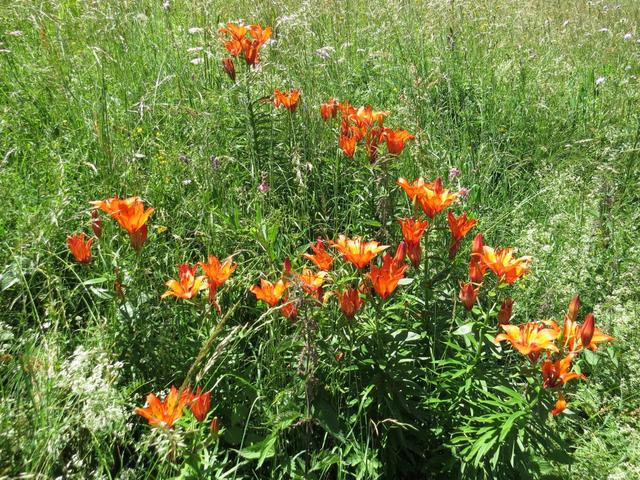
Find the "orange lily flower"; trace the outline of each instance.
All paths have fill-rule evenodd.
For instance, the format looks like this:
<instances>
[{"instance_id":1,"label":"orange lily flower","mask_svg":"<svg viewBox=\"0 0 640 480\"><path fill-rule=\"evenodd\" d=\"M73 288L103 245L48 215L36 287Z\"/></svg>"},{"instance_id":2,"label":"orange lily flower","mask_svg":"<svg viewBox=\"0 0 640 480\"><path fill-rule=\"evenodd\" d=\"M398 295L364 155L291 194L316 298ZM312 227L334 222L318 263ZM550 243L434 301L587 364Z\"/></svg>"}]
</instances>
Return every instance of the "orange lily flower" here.
<instances>
[{"instance_id":1,"label":"orange lily flower","mask_svg":"<svg viewBox=\"0 0 640 480\"><path fill-rule=\"evenodd\" d=\"M501 305L501 309L498 314L497 317L499 325L504 324L508 324L510 320L512 313L512 309L514 300L510 298L506 298Z\"/></svg>"},{"instance_id":2,"label":"orange lily flower","mask_svg":"<svg viewBox=\"0 0 640 480\"><path fill-rule=\"evenodd\" d=\"M339 138L339 145L340 147L348 158L353 158L356 148L357 139L355 135L349 136L341 135Z\"/></svg>"},{"instance_id":3,"label":"orange lily flower","mask_svg":"<svg viewBox=\"0 0 640 480\"><path fill-rule=\"evenodd\" d=\"M194 276L198 266L198 264L191 266L186 263L179 266L179 281L172 279L169 280L164 284L170 289L161 295L161 299L162 299L172 296L183 299L190 299L197 295L199 291L206 287L205 278L204 276Z\"/></svg>"},{"instance_id":4,"label":"orange lily flower","mask_svg":"<svg viewBox=\"0 0 640 480\"><path fill-rule=\"evenodd\" d=\"M331 271L333 264L333 258L326 250L324 246L324 242L320 239L318 239L315 244L311 244L310 248L313 250L314 254L307 253L302 256L306 258L316 264L319 269L325 271Z\"/></svg>"},{"instance_id":5,"label":"orange lily flower","mask_svg":"<svg viewBox=\"0 0 640 480\"><path fill-rule=\"evenodd\" d=\"M392 155L398 155L402 152L405 147L406 141L415 139L415 136L411 135L408 131L402 129L398 129L394 130L390 128L384 128L384 140L386 141L388 153Z\"/></svg>"},{"instance_id":6,"label":"orange lily flower","mask_svg":"<svg viewBox=\"0 0 640 480\"><path fill-rule=\"evenodd\" d=\"M452 243L449 252L449 256L452 260L459 250L461 241L476 224L478 222L474 219L467 219L467 213L462 214L456 218L454 214L449 210L447 217L452 239Z\"/></svg>"},{"instance_id":7,"label":"orange lily flower","mask_svg":"<svg viewBox=\"0 0 640 480\"><path fill-rule=\"evenodd\" d=\"M222 58L222 63L224 71L226 72L231 79L231 80L235 82L236 78L236 74L235 67L233 62L233 58L224 58L223 60Z\"/></svg>"},{"instance_id":8,"label":"orange lily flower","mask_svg":"<svg viewBox=\"0 0 640 480\"><path fill-rule=\"evenodd\" d=\"M551 413L554 417L561 413L566 409L567 403L566 401L563 393L560 393L559 397L555 404L553 410L552 408Z\"/></svg>"},{"instance_id":9,"label":"orange lily flower","mask_svg":"<svg viewBox=\"0 0 640 480\"><path fill-rule=\"evenodd\" d=\"M249 290L256 296L258 300L262 300L272 307L276 306L282 298L289 286L289 282L282 279L279 280L274 284L265 279L260 279L260 286L254 285Z\"/></svg>"},{"instance_id":10,"label":"orange lily flower","mask_svg":"<svg viewBox=\"0 0 640 480\"><path fill-rule=\"evenodd\" d=\"M302 274L295 274L303 290L308 294L322 303L322 286L326 280L327 272L321 271L317 273L307 268L303 268Z\"/></svg>"},{"instance_id":11,"label":"orange lily flower","mask_svg":"<svg viewBox=\"0 0 640 480\"><path fill-rule=\"evenodd\" d=\"M331 97L327 102L320 104L320 111L322 119L326 122L330 118L335 118L337 114L339 104L337 100Z\"/></svg>"},{"instance_id":12,"label":"orange lily flower","mask_svg":"<svg viewBox=\"0 0 640 480\"><path fill-rule=\"evenodd\" d=\"M388 112L382 111L374 111L371 106L363 106L353 113L349 113L349 120L350 120L357 125L362 128L368 128L376 124L381 127L383 123L385 117L388 116Z\"/></svg>"},{"instance_id":13,"label":"orange lily flower","mask_svg":"<svg viewBox=\"0 0 640 480\"><path fill-rule=\"evenodd\" d=\"M350 320L354 317L354 316L362 307L365 301L361 294L365 293L364 283L357 288L349 287L342 291L335 291L336 298L338 299L339 307L343 314Z\"/></svg>"},{"instance_id":14,"label":"orange lily flower","mask_svg":"<svg viewBox=\"0 0 640 480\"><path fill-rule=\"evenodd\" d=\"M226 27L219 28L219 32L228 34L234 39L239 41L244 39L249 30L246 26L242 25L236 25L231 22L227 22Z\"/></svg>"},{"instance_id":15,"label":"orange lily flower","mask_svg":"<svg viewBox=\"0 0 640 480\"><path fill-rule=\"evenodd\" d=\"M459 298L467 311L471 310L476 302L479 288L474 287L474 283L465 283L460 286Z\"/></svg>"},{"instance_id":16,"label":"orange lily flower","mask_svg":"<svg viewBox=\"0 0 640 480\"><path fill-rule=\"evenodd\" d=\"M249 65L256 65L259 61L259 50L270 37L272 32L271 26L264 29L259 25L250 25L250 34L253 40L245 38L242 41L242 46L245 62Z\"/></svg>"},{"instance_id":17,"label":"orange lily flower","mask_svg":"<svg viewBox=\"0 0 640 480\"><path fill-rule=\"evenodd\" d=\"M410 182L406 179L402 177L399 177L396 183L403 189L412 202L419 195L420 195L424 187L429 184L424 182L424 178L420 177L412 182Z\"/></svg>"},{"instance_id":18,"label":"orange lily flower","mask_svg":"<svg viewBox=\"0 0 640 480\"><path fill-rule=\"evenodd\" d=\"M283 92L277 89L274 92L272 103L276 108L282 106L291 111L295 110L298 104L300 96L300 91L297 89L293 89L287 92Z\"/></svg>"},{"instance_id":19,"label":"orange lily flower","mask_svg":"<svg viewBox=\"0 0 640 480\"><path fill-rule=\"evenodd\" d=\"M189 401L191 395L190 392L181 393L173 386L164 401L159 400L155 394L151 393L147 396L147 407L143 408L135 408L135 413L142 416L147 419L150 425L164 427L172 428L176 421L182 416L184 408Z\"/></svg>"},{"instance_id":20,"label":"orange lily flower","mask_svg":"<svg viewBox=\"0 0 640 480\"><path fill-rule=\"evenodd\" d=\"M422 254L420 241L429 224L429 221L410 218L402 218L398 220L400 225L403 237L407 245L407 252L412 264L417 269L420 263Z\"/></svg>"},{"instance_id":21,"label":"orange lily flower","mask_svg":"<svg viewBox=\"0 0 640 480\"><path fill-rule=\"evenodd\" d=\"M401 242L394 258L387 252L383 257L383 263L381 267L371 264L368 276L372 283L374 289L381 298L385 299L394 292L397 287L399 282L403 277L408 265L404 264L404 256L406 249L404 242Z\"/></svg>"},{"instance_id":22,"label":"orange lily flower","mask_svg":"<svg viewBox=\"0 0 640 480\"><path fill-rule=\"evenodd\" d=\"M199 262L199 265L202 269L206 277L209 290L209 300L212 304L217 305L216 299L217 289L224 284L237 267L237 264L233 264L231 256L227 258L221 263L215 255L208 255L208 262Z\"/></svg>"},{"instance_id":23,"label":"orange lily flower","mask_svg":"<svg viewBox=\"0 0 640 480\"><path fill-rule=\"evenodd\" d=\"M95 238L91 238L87 241L83 232L79 234L69 235L66 240L67 245L74 258L78 263L87 264L91 262L91 245Z\"/></svg>"},{"instance_id":24,"label":"orange lily flower","mask_svg":"<svg viewBox=\"0 0 640 480\"><path fill-rule=\"evenodd\" d=\"M125 199L119 199L117 195L114 198L102 201L97 201L91 202L95 207L99 208L114 218L129 234L133 248L139 252L147 237L147 228L146 223L148 219L154 211L153 207L145 210L144 202L138 197L132 197Z\"/></svg>"},{"instance_id":25,"label":"orange lily flower","mask_svg":"<svg viewBox=\"0 0 640 480\"><path fill-rule=\"evenodd\" d=\"M549 320L542 322L534 322L518 325L503 324L499 326L506 332L496 336L494 340L496 344L505 340L509 341L522 355L537 359L537 355L543 350L559 351L557 347L554 343L560 334L560 330L555 322Z\"/></svg>"},{"instance_id":26,"label":"orange lily flower","mask_svg":"<svg viewBox=\"0 0 640 480\"><path fill-rule=\"evenodd\" d=\"M117 194L113 198L102 200L93 201L89 202L93 207L101 210L110 216L115 217L113 216L120 211L120 202L133 202L141 199L138 197L131 197L127 199L120 199Z\"/></svg>"},{"instance_id":27,"label":"orange lily flower","mask_svg":"<svg viewBox=\"0 0 640 480\"><path fill-rule=\"evenodd\" d=\"M532 259L530 256L524 256L517 259L513 257L512 248L507 248L495 250L491 247L484 245L482 253L479 258L482 264L489 269L503 282L510 284L514 282L520 277L529 271L529 264Z\"/></svg>"},{"instance_id":28,"label":"orange lily flower","mask_svg":"<svg viewBox=\"0 0 640 480\"><path fill-rule=\"evenodd\" d=\"M190 393L188 403L189 408L198 421L201 422L205 420L206 416L210 409L211 396L211 392L202 393L202 389L199 385L195 393L188 392Z\"/></svg>"},{"instance_id":29,"label":"orange lily flower","mask_svg":"<svg viewBox=\"0 0 640 480\"><path fill-rule=\"evenodd\" d=\"M543 384L544 388L554 388L561 384L565 384L569 381L576 378L583 379L586 377L582 374L569 371L574 357L573 353L570 354L554 363L549 357L543 362L541 367L543 379Z\"/></svg>"},{"instance_id":30,"label":"orange lily flower","mask_svg":"<svg viewBox=\"0 0 640 480\"><path fill-rule=\"evenodd\" d=\"M390 247L389 246L381 245L376 241L364 241L361 236L356 236L351 239L347 238L344 234L340 234L336 242L330 241L330 246L337 249L343 255L345 259L352 263L358 268L363 268L381 252Z\"/></svg>"},{"instance_id":31,"label":"orange lily flower","mask_svg":"<svg viewBox=\"0 0 640 480\"><path fill-rule=\"evenodd\" d=\"M441 179L439 177L431 184L425 184L424 186L417 196L418 201L426 215L433 219L435 215L439 213L459 199L460 194L455 192L451 192L447 189L443 188Z\"/></svg>"},{"instance_id":32,"label":"orange lily flower","mask_svg":"<svg viewBox=\"0 0 640 480\"><path fill-rule=\"evenodd\" d=\"M563 332L563 344L572 352L579 352L586 343L586 347L593 351L597 350L597 344L602 342L615 340L614 338L604 333L594 326L594 317L591 313L586 316L583 324L581 325L569 318L569 316L565 317Z\"/></svg>"}]
</instances>

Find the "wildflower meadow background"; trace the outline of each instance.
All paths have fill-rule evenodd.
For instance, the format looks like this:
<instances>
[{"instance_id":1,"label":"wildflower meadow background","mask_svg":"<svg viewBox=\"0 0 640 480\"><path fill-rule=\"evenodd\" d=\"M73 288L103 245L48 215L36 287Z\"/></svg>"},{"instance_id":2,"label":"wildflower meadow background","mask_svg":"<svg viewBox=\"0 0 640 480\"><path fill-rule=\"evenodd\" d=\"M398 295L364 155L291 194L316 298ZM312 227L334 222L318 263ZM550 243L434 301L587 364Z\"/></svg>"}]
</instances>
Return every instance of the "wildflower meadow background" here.
<instances>
[{"instance_id":1,"label":"wildflower meadow background","mask_svg":"<svg viewBox=\"0 0 640 480\"><path fill-rule=\"evenodd\" d=\"M13 0L0 7L0 440L0 478L437 479L441 478L640 479L639 319L640 195L640 5L637 1L345 1Z\"/></svg>"}]
</instances>

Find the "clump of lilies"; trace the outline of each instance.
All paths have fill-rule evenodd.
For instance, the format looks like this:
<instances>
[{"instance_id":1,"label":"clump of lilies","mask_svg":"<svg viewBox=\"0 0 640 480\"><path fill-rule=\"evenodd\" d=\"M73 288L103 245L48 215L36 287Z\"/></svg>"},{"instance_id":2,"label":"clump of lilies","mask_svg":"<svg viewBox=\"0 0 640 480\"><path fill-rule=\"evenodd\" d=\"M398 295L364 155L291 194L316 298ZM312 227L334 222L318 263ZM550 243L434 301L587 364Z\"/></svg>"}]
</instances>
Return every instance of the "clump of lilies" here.
<instances>
[{"instance_id":1,"label":"clump of lilies","mask_svg":"<svg viewBox=\"0 0 640 480\"><path fill-rule=\"evenodd\" d=\"M260 24L251 25L228 23L218 31L222 34L222 39L224 47L230 56L221 60L224 70L234 82L236 77L236 71L234 63L234 59L242 56L247 66L256 66L260 61L260 51L263 46L270 38L272 34L272 27L263 28Z\"/></svg>"},{"instance_id":2,"label":"clump of lilies","mask_svg":"<svg viewBox=\"0 0 640 480\"><path fill-rule=\"evenodd\" d=\"M353 158L359 142L363 142L369 162L375 163L379 155L379 148L382 143L386 143L388 154L392 156L400 155L404 149L407 141L414 140L415 136L402 129L394 129L383 126L385 119L389 114L384 111L376 111L370 106L353 107L349 102L340 102L332 98L320 105L320 113L323 120L327 121L340 115L340 120L338 144L347 157Z\"/></svg>"},{"instance_id":3,"label":"clump of lilies","mask_svg":"<svg viewBox=\"0 0 640 480\"><path fill-rule=\"evenodd\" d=\"M228 279L238 266L233 261L232 257L228 257L222 263L215 255L209 255L206 262L200 262L192 266L187 263L183 264L178 267L178 280L172 279L168 280L165 284L169 289L161 295L162 299L172 296L184 300L189 300L197 296L200 291L206 289L208 290L208 301L220 312L220 308L217 302L217 291ZM198 268L202 269L204 275L195 276Z\"/></svg>"},{"instance_id":4,"label":"clump of lilies","mask_svg":"<svg viewBox=\"0 0 640 480\"><path fill-rule=\"evenodd\" d=\"M553 320L548 320L517 325L502 322L500 326L504 332L495 337L495 343L507 341L520 353L528 358L532 365L536 365L543 354L544 358L540 366L543 388L558 391L558 398L551 412L554 417L566 409L567 403L562 387L572 380L585 378L584 374L572 370L572 364L578 357L580 352L585 349L596 351L599 343L615 340L610 336L605 334L595 327L595 320L592 312L586 315L582 323L577 323L580 305L580 298L576 296L571 300L562 328Z\"/></svg>"},{"instance_id":5,"label":"clump of lilies","mask_svg":"<svg viewBox=\"0 0 640 480\"><path fill-rule=\"evenodd\" d=\"M176 423L183 415L185 409L189 409L198 422L204 422L210 410L211 400L211 392L203 392L200 386L194 391L187 387L181 391L173 385L163 401L153 393L149 393L146 400L146 407L136 407L134 412L139 415L145 418L151 426L166 429L172 429ZM211 423L211 430L215 429L217 433L218 424L216 416Z\"/></svg>"}]
</instances>

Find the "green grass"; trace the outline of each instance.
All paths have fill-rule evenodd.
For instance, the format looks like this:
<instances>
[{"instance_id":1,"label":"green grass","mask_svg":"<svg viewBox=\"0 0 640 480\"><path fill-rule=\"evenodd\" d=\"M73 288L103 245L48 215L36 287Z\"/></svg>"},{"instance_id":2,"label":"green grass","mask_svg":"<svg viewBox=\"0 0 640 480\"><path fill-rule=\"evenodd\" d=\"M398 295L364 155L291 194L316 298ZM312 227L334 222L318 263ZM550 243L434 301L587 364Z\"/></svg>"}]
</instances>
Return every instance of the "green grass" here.
<instances>
[{"instance_id":1,"label":"green grass","mask_svg":"<svg viewBox=\"0 0 640 480\"><path fill-rule=\"evenodd\" d=\"M367 426L368 384L358 372L344 371L330 357L342 345L331 323L319 320L319 374L326 382L317 398L315 437L307 435L304 376L295 374L304 340L280 317L265 314L246 289L264 273L274 279L286 255L300 268L300 254L316 237L333 238L342 232L398 241L398 226L380 224L379 201L388 191L378 171L361 157L350 161L338 150L334 125L322 123L317 107L330 97L391 112L387 125L405 128L418 137L389 167L389 177L447 177L450 166L461 169L460 185L472 189L464 206L480 220L479 226L492 245L511 245L534 258L532 273L513 288L515 321L561 318L570 298L579 291L586 311L594 310L598 326L617 338L587 363L588 380L580 384L569 408L578 413L553 420L573 457L571 465L552 466L558 478L637 478L637 448L640 376L634 369L638 355L640 196L639 137L640 7L636 2L530 1L367 2L363 1L271 2L170 1L133 0L103 1L4 1L0 10L0 190L4 199L0 220L0 445L0 478L24 474L76 478L177 477L179 469L158 454L153 432L132 411L148 393L181 382L214 324L214 317L186 304L158 298L179 264L235 254L239 267L221 293L224 312L238 304L221 337L228 340L201 383L214 391L214 407L226 430L210 460L209 477L218 469L235 478L385 478L395 458ZM114 195L140 195L156 209L142 257L135 258L113 222L106 221L98 257L89 267L79 268L66 251L65 235L89 227L88 202ZM220 67L223 50L217 34L218 23L237 19L274 26L274 43L264 49L261 66L248 83L233 86ZM420 419L431 437L414 444L434 450L404 453L418 462L424 478L470 477L484 473L460 473L460 459L446 452L435 416ZM268 102L247 103L289 86L302 89L302 101L295 114L275 110ZM129 295L121 306L112 297L113 267L125 272ZM237 451L267 438L265 461ZM394 218L408 212L404 196L393 188ZM414 379L423 364L402 363L401 376ZM401 441L389 434L388 445L412 445L411 433ZM417 326L396 312L407 332ZM326 59L316 53L322 46L334 49ZM256 190L262 179L271 187L265 195ZM513 478L498 469L492 478ZM217 157L221 167L213 170L211 156ZM418 352L409 342L398 349Z\"/></svg>"}]
</instances>

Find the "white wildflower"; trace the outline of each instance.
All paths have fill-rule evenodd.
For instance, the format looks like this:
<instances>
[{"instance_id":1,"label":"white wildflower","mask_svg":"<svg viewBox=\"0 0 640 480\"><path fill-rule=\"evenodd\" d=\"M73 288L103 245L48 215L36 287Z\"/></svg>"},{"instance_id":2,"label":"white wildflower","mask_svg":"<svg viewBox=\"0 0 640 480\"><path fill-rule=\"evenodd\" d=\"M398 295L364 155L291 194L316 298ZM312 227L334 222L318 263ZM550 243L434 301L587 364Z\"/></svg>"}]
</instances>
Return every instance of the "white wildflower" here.
<instances>
[{"instance_id":1,"label":"white wildflower","mask_svg":"<svg viewBox=\"0 0 640 480\"><path fill-rule=\"evenodd\" d=\"M188 29L188 33L191 34L198 34L203 32L204 31L203 28L197 27L192 27Z\"/></svg>"},{"instance_id":2,"label":"white wildflower","mask_svg":"<svg viewBox=\"0 0 640 480\"><path fill-rule=\"evenodd\" d=\"M190 63L194 65L199 65L203 63L204 61L205 60L201 57L199 57L191 60Z\"/></svg>"}]
</instances>

